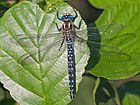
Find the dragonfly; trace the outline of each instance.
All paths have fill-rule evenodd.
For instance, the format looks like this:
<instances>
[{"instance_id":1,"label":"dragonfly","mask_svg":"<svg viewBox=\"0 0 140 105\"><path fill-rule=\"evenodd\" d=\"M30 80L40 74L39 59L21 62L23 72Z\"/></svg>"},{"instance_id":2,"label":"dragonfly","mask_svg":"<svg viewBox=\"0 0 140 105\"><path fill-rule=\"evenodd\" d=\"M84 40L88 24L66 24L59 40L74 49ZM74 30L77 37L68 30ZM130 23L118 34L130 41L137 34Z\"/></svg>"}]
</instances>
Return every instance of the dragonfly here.
<instances>
[{"instance_id":1,"label":"dragonfly","mask_svg":"<svg viewBox=\"0 0 140 105\"><path fill-rule=\"evenodd\" d=\"M112 38L108 39L108 37L118 32L122 29L122 25L116 23L98 27L89 27L86 29L82 29L80 30L82 22L82 18L79 22L79 24L77 27L74 23L76 19L78 16L78 14L74 8L75 17L68 13L64 14L60 19L59 14L57 10L57 19L63 22L62 27L59 28L58 23L54 22L58 31L59 32L48 33L48 34L32 37L34 36L23 37L22 34L16 35L16 37L19 37L17 41L18 42L19 42L21 46L29 47L30 45L25 41L28 40L37 39L37 44L32 41L33 44L39 48L40 46L44 46L37 51L31 51L28 56L28 54L25 54L21 56L23 62L28 58L32 56L34 60L38 62L33 56L39 52L43 52L42 55L42 57L40 57L40 61L42 61L45 57L46 55L48 58L48 60L53 58L55 54L57 57L60 56L64 51L64 44L66 41L67 53L68 73L69 81L70 97L73 101L75 99L76 89L76 80L75 53L75 48L79 50L84 53L87 51L87 44L89 47L91 46L90 52L93 53L94 56L98 56L98 57L102 56L106 58L106 60L111 60L109 59L115 58L118 62L121 59L129 60L130 58L127 54L123 53L119 48L109 45L103 44L102 45L101 40L115 40ZM120 36L122 39L126 39L126 38L131 40L132 37L129 35L124 35ZM84 33L88 33L87 35L88 39L83 38L79 35L83 35ZM58 47L59 45L59 49L55 50L54 51L55 47ZM45 46L44 43L47 43ZM52 40L49 39L53 38L52 39ZM24 43L21 42L24 41ZM50 53L47 52L50 51ZM103 34L103 38L102 36Z\"/></svg>"}]
</instances>

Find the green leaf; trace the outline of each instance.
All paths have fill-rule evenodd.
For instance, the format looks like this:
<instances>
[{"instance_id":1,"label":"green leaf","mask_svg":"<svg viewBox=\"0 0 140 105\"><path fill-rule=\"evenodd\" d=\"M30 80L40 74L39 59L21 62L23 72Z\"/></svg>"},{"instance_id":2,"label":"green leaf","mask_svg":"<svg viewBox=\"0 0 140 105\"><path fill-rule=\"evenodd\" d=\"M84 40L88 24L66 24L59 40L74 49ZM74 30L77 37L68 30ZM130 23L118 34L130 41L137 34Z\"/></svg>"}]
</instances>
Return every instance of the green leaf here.
<instances>
[{"instance_id":1,"label":"green leaf","mask_svg":"<svg viewBox=\"0 0 140 105\"><path fill-rule=\"evenodd\" d=\"M119 1L117 0L89 0L90 3L94 6L98 8L100 8L104 9L110 7L114 6L112 5L117 5L115 4Z\"/></svg>"},{"instance_id":2,"label":"green leaf","mask_svg":"<svg viewBox=\"0 0 140 105\"><path fill-rule=\"evenodd\" d=\"M120 3L131 3L129 2L134 3L139 3L139 0L89 0L90 3L94 6L98 8L107 9L111 8L109 7L114 7L116 5Z\"/></svg>"},{"instance_id":3,"label":"green leaf","mask_svg":"<svg viewBox=\"0 0 140 105\"><path fill-rule=\"evenodd\" d=\"M98 79L97 82L98 88L97 86L95 91L94 89L94 94L93 92L95 99L94 100L96 101L96 105L106 105L107 104L112 105L116 105L115 98L115 93L113 88L110 83L106 80L101 78L99 81L99 77ZM100 82L100 85L99 83Z\"/></svg>"},{"instance_id":4,"label":"green leaf","mask_svg":"<svg viewBox=\"0 0 140 105\"><path fill-rule=\"evenodd\" d=\"M1 94L0 98L0 102L5 98L5 94L3 89L0 87L0 94Z\"/></svg>"},{"instance_id":5,"label":"green leaf","mask_svg":"<svg viewBox=\"0 0 140 105\"><path fill-rule=\"evenodd\" d=\"M67 61L66 47L63 47L61 55L57 56L57 52L61 43L53 43L54 46L49 46L50 50L43 53L39 51L44 51L45 46L51 43L51 37L53 42L58 42L53 40L53 34L48 34L48 36L41 37L43 39L38 39L40 35L44 35L47 33L57 31L56 27L53 21L58 22L59 26L63 24L56 18L56 11L54 10L45 15L41 9L36 5L30 2L22 2L8 10L2 18L0 22L0 80L4 85L10 92L13 98L21 105L64 105L68 104L71 100L69 94L68 74ZM78 55L76 59L76 78L77 87L82 78L82 75L84 71L84 67L87 65L88 55L81 53L77 50L75 50L75 54ZM64 12L68 12L74 15L73 9L66 4L59 4L55 7L59 11L60 17ZM75 24L79 23L80 18L79 16ZM56 34L55 37L62 37ZM86 27L83 23L81 27ZM56 55L56 59L52 58ZM47 59L47 57L51 58L53 59ZM32 57L28 57L29 54ZM40 49L43 48L43 50Z\"/></svg>"},{"instance_id":6,"label":"green leaf","mask_svg":"<svg viewBox=\"0 0 140 105\"><path fill-rule=\"evenodd\" d=\"M118 90L120 100L121 104L122 105L139 105L140 103L140 99L139 101L140 97L140 87L139 89L140 85L140 82L138 81L131 81L129 82L128 82L124 84L123 84L120 86L119 86L117 90Z\"/></svg>"},{"instance_id":7,"label":"green leaf","mask_svg":"<svg viewBox=\"0 0 140 105\"><path fill-rule=\"evenodd\" d=\"M110 79L119 79L128 78L140 72L140 50L139 33L140 33L139 29L140 19L140 4L138 3L122 3L117 5L113 8L109 8L109 9L104 11L101 16L100 16L96 22L96 24L97 26L105 24L115 23L119 23L123 24L124 28L121 29L120 32L112 36L109 36L108 39L112 39L106 42L102 41L101 43L105 43L105 44L114 46L119 48L125 54L131 57L130 58L130 59L126 60L121 59L118 61L114 61L113 57L112 60L113 61L105 62L103 61L105 60L103 56L101 56L99 61L95 66L94 61L94 59L89 62L90 65L94 65L94 68L93 66L91 70L90 68L90 73L94 74L94 75Z\"/></svg>"},{"instance_id":8,"label":"green leaf","mask_svg":"<svg viewBox=\"0 0 140 105\"><path fill-rule=\"evenodd\" d=\"M47 4L47 2L48 2L52 4L57 3L55 2L64 1L62 0L45 0Z\"/></svg>"},{"instance_id":9,"label":"green leaf","mask_svg":"<svg viewBox=\"0 0 140 105\"><path fill-rule=\"evenodd\" d=\"M101 80L102 79L98 78L96 80L95 86L93 92L93 96L95 104L96 102L96 97L95 96L98 88L99 88Z\"/></svg>"},{"instance_id":10,"label":"green leaf","mask_svg":"<svg viewBox=\"0 0 140 105\"><path fill-rule=\"evenodd\" d=\"M56 8L55 6L57 5L57 2L61 3L59 2L63 3L63 0L45 0L46 4L45 8L46 12L48 12L53 9L57 9Z\"/></svg>"},{"instance_id":11,"label":"green leaf","mask_svg":"<svg viewBox=\"0 0 140 105\"><path fill-rule=\"evenodd\" d=\"M32 2L40 3L46 1L44 0L32 0Z\"/></svg>"}]
</instances>

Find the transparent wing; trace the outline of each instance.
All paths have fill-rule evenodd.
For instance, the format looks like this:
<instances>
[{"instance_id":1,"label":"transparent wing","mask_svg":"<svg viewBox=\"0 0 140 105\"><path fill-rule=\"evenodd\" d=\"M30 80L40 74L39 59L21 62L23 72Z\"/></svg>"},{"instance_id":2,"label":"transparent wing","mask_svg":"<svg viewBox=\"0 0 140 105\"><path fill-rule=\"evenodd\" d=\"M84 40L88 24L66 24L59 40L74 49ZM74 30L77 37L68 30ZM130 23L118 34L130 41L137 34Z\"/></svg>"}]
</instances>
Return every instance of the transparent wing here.
<instances>
[{"instance_id":1,"label":"transparent wing","mask_svg":"<svg viewBox=\"0 0 140 105\"><path fill-rule=\"evenodd\" d=\"M48 61L53 60L54 60L58 59L61 55L65 54L66 49L66 45L64 42L64 44L61 49L62 50L59 50L61 43L60 39L59 41L57 41L50 45L42 46L41 45L40 49L37 49L30 52L26 53L22 55L21 56L19 59L20 62L24 62L27 58L31 57L32 58L37 62L42 62L44 60Z\"/></svg>"},{"instance_id":2,"label":"transparent wing","mask_svg":"<svg viewBox=\"0 0 140 105\"><path fill-rule=\"evenodd\" d=\"M106 42L110 41L109 42L114 45L119 45L124 46L121 44L126 44L131 40L135 38L135 34L131 33L129 33L122 35L112 36L117 33L122 29L122 25L120 24L109 24L111 25L107 25L99 27L90 27L86 30L80 30L76 32L75 40L74 45L76 49L84 53L88 50L88 48L89 46L91 56L103 57L103 61L123 61L130 60L131 58L130 56L124 53L118 48L110 45L106 45ZM84 37L86 37L85 34L87 34L87 38ZM85 40L86 39L88 40ZM88 44L88 47L87 46Z\"/></svg>"},{"instance_id":3,"label":"transparent wing","mask_svg":"<svg viewBox=\"0 0 140 105\"><path fill-rule=\"evenodd\" d=\"M12 37L10 39L11 42L21 46L24 47L28 48L32 48L34 46L38 47L39 46L43 45L46 41L50 42L53 38L54 39L58 38L56 39L60 38L58 39L62 38L61 39L63 38L62 32L51 32L53 33L39 34L28 34L30 35L26 34L21 34L15 35Z\"/></svg>"},{"instance_id":4,"label":"transparent wing","mask_svg":"<svg viewBox=\"0 0 140 105\"><path fill-rule=\"evenodd\" d=\"M110 40L113 36L114 35L120 31L123 27L123 25L118 23L112 23L114 24L110 24L97 27L88 27L87 29L77 30L76 33L78 36L84 37L84 34L88 32L87 37L91 37L94 38L95 41L100 41L102 37L102 40L106 41Z\"/></svg>"},{"instance_id":5,"label":"transparent wing","mask_svg":"<svg viewBox=\"0 0 140 105\"><path fill-rule=\"evenodd\" d=\"M114 61L118 62L123 61L127 61L131 59L132 58L128 55L124 53L118 48L113 46L107 45L92 41L86 40L84 40L84 39L77 36L76 35L74 45L76 49L77 49L83 53L86 53L86 51L90 50L90 52L91 56L102 57L103 59L103 61L107 61L111 62ZM88 46L88 47L85 46L89 45Z\"/></svg>"},{"instance_id":6,"label":"transparent wing","mask_svg":"<svg viewBox=\"0 0 140 105\"><path fill-rule=\"evenodd\" d=\"M113 61L128 60L130 59L130 55L129 57L128 55L123 53L119 48L108 45L105 44L101 42L101 40L104 42L110 40L114 42L119 43L123 41L127 42L128 41L135 37L135 35L130 33L131 34L120 35L116 37L112 37L110 36L117 33L124 27L120 24L111 24L107 25L99 27L89 27L88 29L84 30L80 30L76 31L77 36L74 37L75 39L74 45L76 49L78 49L80 52L85 53L88 49L87 45L88 45L90 49L90 54L91 52L92 56L105 57L103 58L107 61ZM31 35L27 35L23 34L15 35L12 39L11 37L12 41L14 39L16 43L16 44L21 46L25 49L27 53L21 56L22 60L23 61L30 57L31 57L36 61L41 61L44 59L45 59L49 60L58 58L62 54L65 52L66 48L66 44L63 45L60 51L59 52L59 48L62 42L63 38L63 36L61 32L52 32L41 35L36 35L38 34ZM88 40L86 37L87 34Z\"/></svg>"},{"instance_id":7,"label":"transparent wing","mask_svg":"<svg viewBox=\"0 0 140 105\"><path fill-rule=\"evenodd\" d=\"M110 36L115 34L119 32L123 27L123 25L116 23L112 23L114 24L103 25L105 26L93 27L88 27L88 29L86 29L76 30L76 34L81 37L84 38L85 34L87 34L87 37L91 37L94 38L95 41L100 41L102 37L102 40L105 40L103 39L108 40L112 38ZM44 34L40 35L39 33L39 35L35 34L30 35L20 34L16 35L11 38L11 42L18 44L16 45L20 44L22 46L28 47L37 46L37 40L39 41L40 39L46 41L45 40L47 39L55 37L53 38L55 38L59 36L63 37L62 36L62 32L51 32ZM43 43L43 42L42 40L42 45ZM88 35L87 33L88 31Z\"/></svg>"},{"instance_id":8,"label":"transparent wing","mask_svg":"<svg viewBox=\"0 0 140 105\"><path fill-rule=\"evenodd\" d=\"M28 58L30 57L34 59L37 62L42 62L44 59L48 61L49 60L56 59L62 55L65 52L66 48L65 42L63 45L60 51L59 48L60 47L63 40L63 36L62 33L57 32L59 33L55 33L51 34L53 33L43 35L39 35L35 34L28 36L30 35L21 34L15 35L12 39L11 37L11 41L18 45L19 45L28 53L23 54L19 59L19 62L23 62L24 61Z\"/></svg>"}]
</instances>

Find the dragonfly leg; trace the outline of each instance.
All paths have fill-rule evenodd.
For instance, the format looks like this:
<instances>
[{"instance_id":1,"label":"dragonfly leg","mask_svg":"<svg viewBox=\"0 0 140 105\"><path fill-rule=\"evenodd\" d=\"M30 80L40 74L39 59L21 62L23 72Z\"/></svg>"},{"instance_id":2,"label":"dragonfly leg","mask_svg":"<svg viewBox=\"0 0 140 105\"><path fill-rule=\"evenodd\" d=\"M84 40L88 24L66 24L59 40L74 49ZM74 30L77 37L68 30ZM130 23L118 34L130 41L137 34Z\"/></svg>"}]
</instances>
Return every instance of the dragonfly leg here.
<instances>
[{"instance_id":1,"label":"dragonfly leg","mask_svg":"<svg viewBox=\"0 0 140 105\"><path fill-rule=\"evenodd\" d=\"M54 22L56 25L58 31L61 31L61 28L59 28L57 23L55 22Z\"/></svg>"},{"instance_id":2,"label":"dragonfly leg","mask_svg":"<svg viewBox=\"0 0 140 105\"><path fill-rule=\"evenodd\" d=\"M81 28L82 18L79 23L79 24L78 28L75 24L74 26L75 28L80 29Z\"/></svg>"},{"instance_id":3,"label":"dragonfly leg","mask_svg":"<svg viewBox=\"0 0 140 105\"><path fill-rule=\"evenodd\" d=\"M56 9L57 13L57 18L62 21L59 17L58 9L57 11Z\"/></svg>"},{"instance_id":4,"label":"dragonfly leg","mask_svg":"<svg viewBox=\"0 0 140 105\"><path fill-rule=\"evenodd\" d=\"M75 16L74 18L73 16L73 23L75 20L78 16L78 15L75 9L73 9L76 15Z\"/></svg>"},{"instance_id":5,"label":"dragonfly leg","mask_svg":"<svg viewBox=\"0 0 140 105\"><path fill-rule=\"evenodd\" d=\"M60 48L59 46L59 52L61 48L62 47L64 42L64 37L61 44Z\"/></svg>"}]
</instances>

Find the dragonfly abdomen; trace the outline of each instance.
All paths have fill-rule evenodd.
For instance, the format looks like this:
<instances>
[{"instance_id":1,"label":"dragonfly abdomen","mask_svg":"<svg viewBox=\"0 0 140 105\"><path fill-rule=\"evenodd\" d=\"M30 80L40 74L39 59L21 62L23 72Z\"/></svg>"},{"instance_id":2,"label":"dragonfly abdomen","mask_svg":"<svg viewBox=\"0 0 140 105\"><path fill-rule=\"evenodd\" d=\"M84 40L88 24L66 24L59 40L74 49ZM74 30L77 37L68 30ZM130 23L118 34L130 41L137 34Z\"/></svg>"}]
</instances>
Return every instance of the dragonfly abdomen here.
<instances>
[{"instance_id":1,"label":"dragonfly abdomen","mask_svg":"<svg viewBox=\"0 0 140 105\"><path fill-rule=\"evenodd\" d=\"M74 99L75 98L74 93L75 95L74 90L75 86L74 85L75 71L75 65L74 52L73 41L72 40L68 40L67 43L68 59L68 70L69 80L70 94L71 99Z\"/></svg>"}]
</instances>

